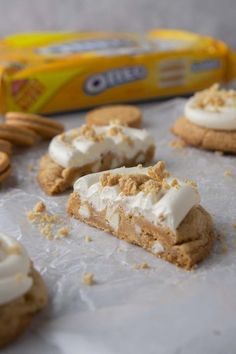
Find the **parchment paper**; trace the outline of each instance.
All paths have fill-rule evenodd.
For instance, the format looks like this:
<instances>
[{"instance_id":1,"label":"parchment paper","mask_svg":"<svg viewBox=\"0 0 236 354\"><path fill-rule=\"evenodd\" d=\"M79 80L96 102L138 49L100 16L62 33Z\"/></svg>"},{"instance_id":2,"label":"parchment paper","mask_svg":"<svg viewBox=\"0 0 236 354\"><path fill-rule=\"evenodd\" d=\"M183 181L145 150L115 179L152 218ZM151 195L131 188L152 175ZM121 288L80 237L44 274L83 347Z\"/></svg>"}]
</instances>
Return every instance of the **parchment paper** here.
<instances>
[{"instance_id":1,"label":"parchment paper","mask_svg":"<svg viewBox=\"0 0 236 354\"><path fill-rule=\"evenodd\" d=\"M222 156L192 148L174 149L167 144L174 138L169 131L170 126L183 111L184 99L175 99L169 102L142 105L144 116L144 126L154 134L157 146L156 158L166 160L169 170L179 177L197 180L201 192L202 204L213 216L216 230L226 235L226 240L222 242L217 241L213 252L208 259L192 272L187 272L159 259L139 248L120 241L108 234L66 217L66 203L69 193L56 197L47 197L39 188L35 178L38 159L47 149L47 142L31 149L18 149L13 158L13 174L2 186L0 192L0 219L1 231L12 235L22 242L27 249L37 269L39 269L46 283L50 298L49 306L44 312L35 318L29 331L14 344L1 352L5 354L163 354L223 354L236 353L236 230L232 226L236 221L236 165L234 156ZM71 230L69 238L49 241L41 235L36 227L28 222L25 214L40 200L44 201L49 211L61 215ZM82 124L84 115L78 113L54 118L64 122L68 129ZM81 279L84 272L93 272L97 283L91 287L82 284ZM134 264L147 262L151 268L139 270L133 268ZM233 171L233 177L224 177L224 171L229 169ZM92 242L85 243L86 234L93 238ZM34 165L35 171L29 171L29 165Z\"/></svg>"}]
</instances>

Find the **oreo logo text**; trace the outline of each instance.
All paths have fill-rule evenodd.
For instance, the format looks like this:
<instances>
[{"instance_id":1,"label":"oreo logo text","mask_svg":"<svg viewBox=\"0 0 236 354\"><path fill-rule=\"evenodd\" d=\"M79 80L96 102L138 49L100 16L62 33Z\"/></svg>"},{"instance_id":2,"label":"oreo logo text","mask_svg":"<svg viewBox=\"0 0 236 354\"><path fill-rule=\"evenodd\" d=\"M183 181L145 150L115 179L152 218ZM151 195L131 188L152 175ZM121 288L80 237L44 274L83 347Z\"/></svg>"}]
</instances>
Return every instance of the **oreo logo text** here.
<instances>
[{"instance_id":1,"label":"oreo logo text","mask_svg":"<svg viewBox=\"0 0 236 354\"><path fill-rule=\"evenodd\" d=\"M110 88L120 85L139 80L143 80L147 75L147 71L145 67L141 65L137 65L135 66L125 67L111 70L100 73L95 74L87 78L84 84L84 90L86 94L91 95L96 95Z\"/></svg>"}]
</instances>

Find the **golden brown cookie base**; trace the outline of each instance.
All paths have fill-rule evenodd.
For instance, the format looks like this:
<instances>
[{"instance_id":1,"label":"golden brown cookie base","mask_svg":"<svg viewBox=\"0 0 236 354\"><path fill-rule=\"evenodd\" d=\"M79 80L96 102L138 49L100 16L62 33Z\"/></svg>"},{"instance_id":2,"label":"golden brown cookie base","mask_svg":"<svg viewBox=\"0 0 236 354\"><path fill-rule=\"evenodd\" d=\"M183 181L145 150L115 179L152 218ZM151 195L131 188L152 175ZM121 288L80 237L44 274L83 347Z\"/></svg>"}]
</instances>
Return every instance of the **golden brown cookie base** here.
<instances>
[{"instance_id":1,"label":"golden brown cookie base","mask_svg":"<svg viewBox=\"0 0 236 354\"><path fill-rule=\"evenodd\" d=\"M191 122L184 117L180 117L175 123L171 129L174 134L182 138L187 144L195 146L200 148L217 151L227 152L236 154L236 131L217 130L209 129L199 126Z\"/></svg>"},{"instance_id":2,"label":"golden brown cookie base","mask_svg":"<svg viewBox=\"0 0 236 354\"><path fill-rule=\"evenodd\" d=\"M36 313L44 307L46 306L48 300L47 295L46 289L42 279L39 273L34 269L32 269L32 274L34 282L32 287L29 292L17 299L5 305L0 305L0 348L10 343L23 333L30 324L31 320L35 313Z\"/></svg>"},{"instance_id":3,"label":"golden brown cookie base","mask_svg":"<svg viewBox=\"0 0 236 354\"><path fill-rule=\"evenodd\" d=\"M57 164L51 159L49 155L43 156L40 161L40 167L37 179L42 189L49 195L55 195L60 193L66 190L71 187L76 179L84 175L92 173L111 169L112 164L112 160L116 157L111 153L107 153L100 162L100 167L95 167L99 161L85 165L79 168L64 168ZM153 159L155 151L155 146L152 144L145 154L142 152L138 153L133 159L129 159L123 160L121 166L131 167L137 165L139 162L139 158L141 154L144 154L143 163L149 163Z\"/></svg>"},{"instance_id":4,"label":"golden brown cookie base","mask_svg":"<svg viewBox=\"0 0 236 354\"><path fill-rule=\"evenodd\" d=\"M97 212L92 206L85 201L81 202L78 194L74 192L70 196L68 204L68 214L90 225L105 231L111 233L119 238L141 247L149 251L157 256L166 260L178 266L189 270L197 263L204 259L209 253L212 248L214 238L214 234L212 222L210 215L200 205L192 208L179 226L175 234L166 228L155 226L140 216L136 216L128 215L120 206L119 211L119 226L117 230L114 230L107 221L105 215L105 211L101 212ZM156 241L160 242L164 249L162 252L155 252L153 248ZM83 217L79 210L81 205L87 208L89 217Z\"/></svg>"}]
</instances>

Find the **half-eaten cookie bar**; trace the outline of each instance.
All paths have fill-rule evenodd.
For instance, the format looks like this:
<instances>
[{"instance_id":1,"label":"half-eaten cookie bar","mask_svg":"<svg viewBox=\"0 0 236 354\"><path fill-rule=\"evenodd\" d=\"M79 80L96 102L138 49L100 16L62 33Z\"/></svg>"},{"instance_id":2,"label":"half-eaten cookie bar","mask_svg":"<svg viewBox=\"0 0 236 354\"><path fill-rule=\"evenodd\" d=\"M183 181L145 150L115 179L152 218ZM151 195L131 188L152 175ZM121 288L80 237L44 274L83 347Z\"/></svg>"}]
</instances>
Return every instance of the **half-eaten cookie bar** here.
<instances>
[{"instance_id":1,"label":"half-eaten cookie bar","mask_svg":"<svg viewBox=\"0 0 236 354\"><path fill-rule=\"evenodd\" d=\"M140 166L129 168L121 168L101 173L92 174L79 178L74 185L74 191L69 198L68 207L68 214L88 224L113 234L119 238L142 247L157 256L186 269L190 269L207 256L213 246L214 232L211 217L205 209L199 204L200 198L195 184L190 181L183 182L173 177L166 171L164 162L160 161L155 166L147 168Z\"/></svg>"}]
</instances>

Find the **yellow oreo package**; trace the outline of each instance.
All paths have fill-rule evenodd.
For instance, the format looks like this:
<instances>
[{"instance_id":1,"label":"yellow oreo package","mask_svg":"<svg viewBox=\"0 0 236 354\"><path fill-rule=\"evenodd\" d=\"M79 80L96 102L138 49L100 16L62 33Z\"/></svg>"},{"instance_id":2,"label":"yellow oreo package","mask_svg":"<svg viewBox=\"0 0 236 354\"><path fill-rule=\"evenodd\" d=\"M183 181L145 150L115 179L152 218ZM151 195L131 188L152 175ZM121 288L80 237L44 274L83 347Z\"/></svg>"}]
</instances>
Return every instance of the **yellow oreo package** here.
<instances>
[{"instance_id":1,"label":"yellow oreo package","mask_svg":"<svg viewBox=\"0 0 236 354\"><path fill-rule=\"evenodd\" d=\"M138 101L187 94L205 88L216 82L226 82L230 79L229 60L231 51L223 42L210 38L191 33L175 30L161 30L152 30L144 36L124 33L94 33L90 32L72 33L42 33L20 34L7 37L0 41L0 73L1 77L0 94L0 109L2 113L9 111L21 111L41 113L51 113L81 109L109 103Z\"/></svg>"}]
</instances>

